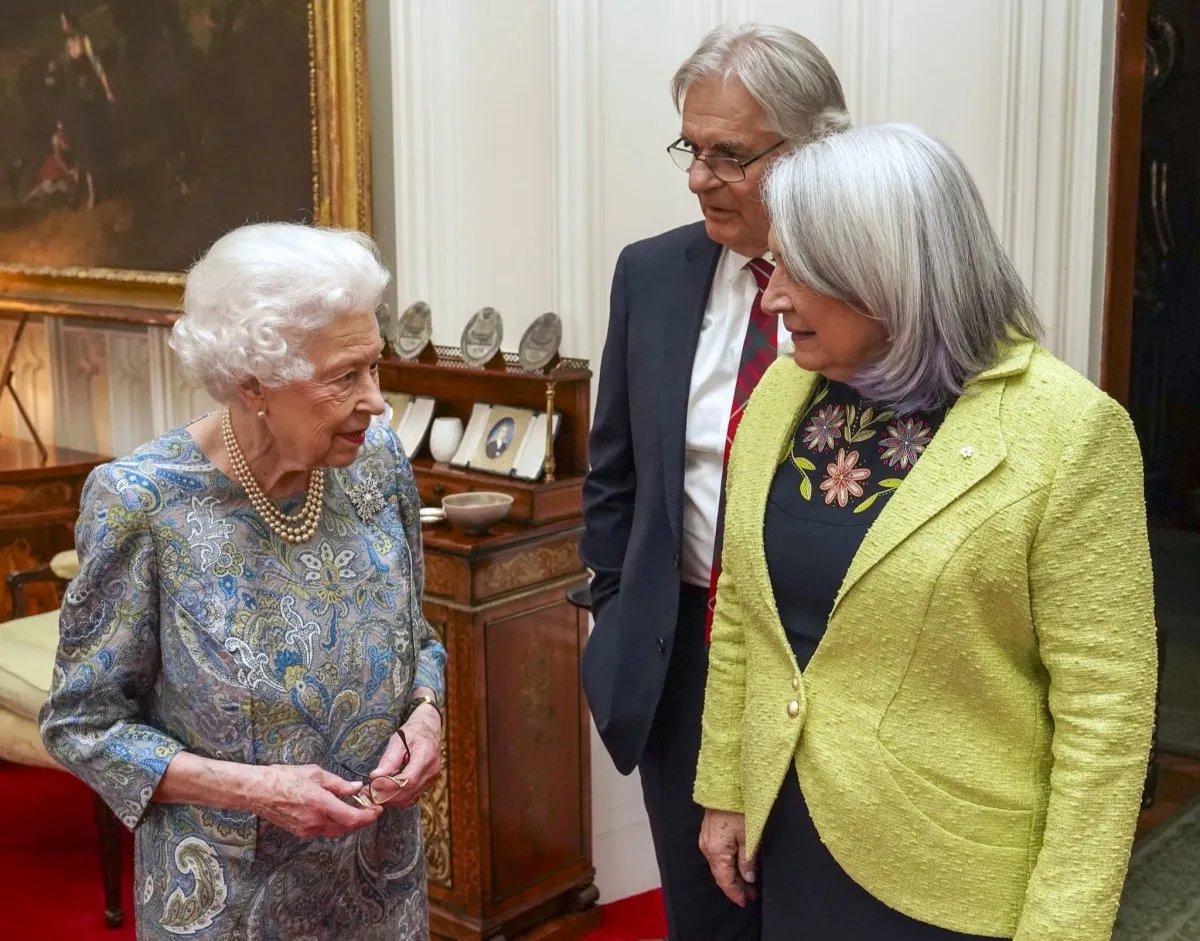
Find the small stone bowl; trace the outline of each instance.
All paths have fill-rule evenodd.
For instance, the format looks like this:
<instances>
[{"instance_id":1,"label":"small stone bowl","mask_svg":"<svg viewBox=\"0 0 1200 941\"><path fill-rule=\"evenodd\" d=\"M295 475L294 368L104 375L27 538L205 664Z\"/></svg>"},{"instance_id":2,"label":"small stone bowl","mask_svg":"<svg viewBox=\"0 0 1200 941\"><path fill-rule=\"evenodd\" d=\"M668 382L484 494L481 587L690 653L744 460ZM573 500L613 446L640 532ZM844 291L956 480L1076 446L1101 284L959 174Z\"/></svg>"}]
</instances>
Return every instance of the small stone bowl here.
<instances>
[{"instance_id":1,"label":"small stone bowl","mask_svg":"<svg viewBox=\"0 0 1200 941\"><path fill-rule=\"evenodd\" d=\"M454 529L464 534L477 535L486 534L492 525L507 516L513 502L512 495L496 492L471 492L450 495L443 498L442 505L449 523Z\"/></svg>"}]
</instances>

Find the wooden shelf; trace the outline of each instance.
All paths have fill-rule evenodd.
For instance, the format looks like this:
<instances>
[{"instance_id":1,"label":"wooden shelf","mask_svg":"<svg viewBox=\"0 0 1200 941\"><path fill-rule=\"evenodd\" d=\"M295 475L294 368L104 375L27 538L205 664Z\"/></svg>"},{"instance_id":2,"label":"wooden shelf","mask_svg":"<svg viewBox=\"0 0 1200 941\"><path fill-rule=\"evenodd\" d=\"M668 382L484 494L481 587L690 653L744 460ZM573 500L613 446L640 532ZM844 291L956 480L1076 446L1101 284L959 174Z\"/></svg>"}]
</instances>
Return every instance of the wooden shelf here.
<instances>
[{"instance_id":1,"label":"wooden shelf","mask_svg":"<svg viewBox=\"0 0 1200 941\"><path fill-rule=\"evenodd\" d=\"M590 392L591 372L585 360L562 359L552 371L532 373L519 367L512 353L505 353L503 366L480 368L466 365L457 350L436 346L437 362L409 362L390 355L380 364L380 382L384 392L397 392L436 399L434 417L458 417L466 426L474 404L503 405L541 411L546 408L548 386L553 385L555 411L561 418L555 445L556 479L583 478L588 468L588 434L590 426ZM500 490L514 495L514 514L522 512L515 505L527 482L476 471L446 468L456 476L446 476L440 481L444 487L471 478L478 482L470 490ZM413 463L420 477L436 471L434 463L420 452ZM538 518L531 509L524 522L536 522ZM447 489L444 494L463 491ZM544 480L531 486L546 485Z\"/></svg>"},{"instance_id":2,"label":"wooden shelf","mask_svg":"<svg viewBox=\"0 0 1200 941\"><path fill-rule=\"evenodd\" d=\"M448 649L446 771L423 802L433 937L439 941L493 941L497 938L577 941L599 922L591 851L589 721L581 690L579 664L588 629L587 616L568 603L567 592L587 580L577 549L582 529L582 486L587 467L591 372L586 361L562 360L551 373L527 373L509 353L493 368L472 368L451 348L437 347L437 362L408 362L387 356L379 368L382 389L435 399L435 417L456 416L466 424L475 403L544 410L550 385L561 422L555 445L555 480L532 482L439 463L419 452L412 461L423 504L438 506L445 495L474 491L504 491L515 498L508 518L482 536L462 535L443 522L423 527L426 568L424 611Z\"/></svg>"},{"instance_id":3,"label":"wooden shelf","mask_svg":"<svg viewBox=\"0 0 1200 941\"><path fill-rule=\"evenodd\" d=\"M533 525L579 516L582 511L582 487L584 476L579 473L557 478L552 482L533 482L461 468L435 462L428 458L417 458L413 463L423 506L440 506L443 497L458 493L489 491L506 493L512 496L514 501L508 517L510 521Z\"/></svg>"}]
</instances>

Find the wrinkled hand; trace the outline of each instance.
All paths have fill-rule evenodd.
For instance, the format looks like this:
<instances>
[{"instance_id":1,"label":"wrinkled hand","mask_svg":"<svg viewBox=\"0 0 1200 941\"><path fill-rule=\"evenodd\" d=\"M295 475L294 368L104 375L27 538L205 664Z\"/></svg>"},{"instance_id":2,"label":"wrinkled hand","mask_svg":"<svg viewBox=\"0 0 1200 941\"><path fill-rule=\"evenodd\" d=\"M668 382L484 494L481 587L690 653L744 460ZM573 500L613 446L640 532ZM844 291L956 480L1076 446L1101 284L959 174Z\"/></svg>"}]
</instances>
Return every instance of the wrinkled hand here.
<instances>
[{"instance_id":1,"label":"wrinkled hand","mask_svg":"<svg viewBox=\"0 0 1200 941\"><path fill-rule=\"evenodd\" d=\"M383 806L405 808L415 805L423 793L434 783L442 768L441 741L441 719L437 710L427 704L419 705L402 728L408 743L409 759L399 779L408 782L399 794ZM400 771L405 752L404 744L399 735L393 734L377 767L370 775L372 779L382 775L393 775Z\"/></svg>"},{"instance_id":2,"label":"wrinkled hand","mask_svg":"<svg viewBox=\"0 0 1200 941\"><path fill-rule=\"evenodd\" d=\"M342 800L359 792L363 783L347 781L315 765L271 765L262 768L255 801L257 815L301 838L344 836L374 823L380 815L381 808L360 809L346 803Z\"/></svg>"},{"instance_id":3,"label":"wrinkled hand","mask_svg":"<svg viewBox=\"0 0 1200 941\"><path fill-rule=\"evenodd\" d=\"M745 855L745 827L743 814L715 810L706 810L702 822L699 846L709 865L716 883L728 898L740 907L744 907L756 898L756 866L754 860Z\"/></svg>"}]
</instances>

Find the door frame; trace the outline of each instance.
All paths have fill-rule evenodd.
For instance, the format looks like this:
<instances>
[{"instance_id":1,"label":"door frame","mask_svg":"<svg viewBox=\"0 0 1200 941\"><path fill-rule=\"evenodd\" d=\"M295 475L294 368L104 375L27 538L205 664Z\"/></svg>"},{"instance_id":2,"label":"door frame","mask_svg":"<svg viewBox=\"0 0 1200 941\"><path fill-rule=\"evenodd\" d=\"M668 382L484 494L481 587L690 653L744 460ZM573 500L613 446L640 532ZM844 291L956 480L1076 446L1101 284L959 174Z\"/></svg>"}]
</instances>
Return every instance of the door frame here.
<instances>
[{"instance_id":1,"label":"door frame","mask_svg":"<svg viewBox=\"0 0 1200 941\"><path fill-rule=\"evenodd\" d=\"M1114 57L1113 111L1111 130L1106 255L1099 386L1127 407L1130 395L1135 254L1137 230L1146 36L1149 0L1116 0L1117 18Z\"/></svg>"}]
</instances>

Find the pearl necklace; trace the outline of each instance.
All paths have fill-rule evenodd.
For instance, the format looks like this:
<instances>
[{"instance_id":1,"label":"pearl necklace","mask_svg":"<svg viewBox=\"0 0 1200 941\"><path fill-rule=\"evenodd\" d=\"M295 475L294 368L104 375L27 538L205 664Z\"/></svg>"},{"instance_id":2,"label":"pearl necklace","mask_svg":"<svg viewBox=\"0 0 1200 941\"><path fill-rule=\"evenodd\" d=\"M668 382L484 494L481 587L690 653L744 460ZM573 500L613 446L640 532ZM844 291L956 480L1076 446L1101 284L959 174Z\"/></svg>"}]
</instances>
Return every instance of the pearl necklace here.
<instances>
[{"instance_id":1,"label":"pearl necklace","mask_svg":"<svg viewBox=\"0 0 1200 941\"><path fill-rule=\"evenodd\" d=\"M315 533L323 510L324 468L312 469L304 505L298 514L284 515L259 487L250 470L234 434L229 409L224 409L221 420L221 432L224 445L231 462L236 480L244 489L252 505L273 532L285 541L296 544L308 541Z\"/></svg>"}]
</instances>

